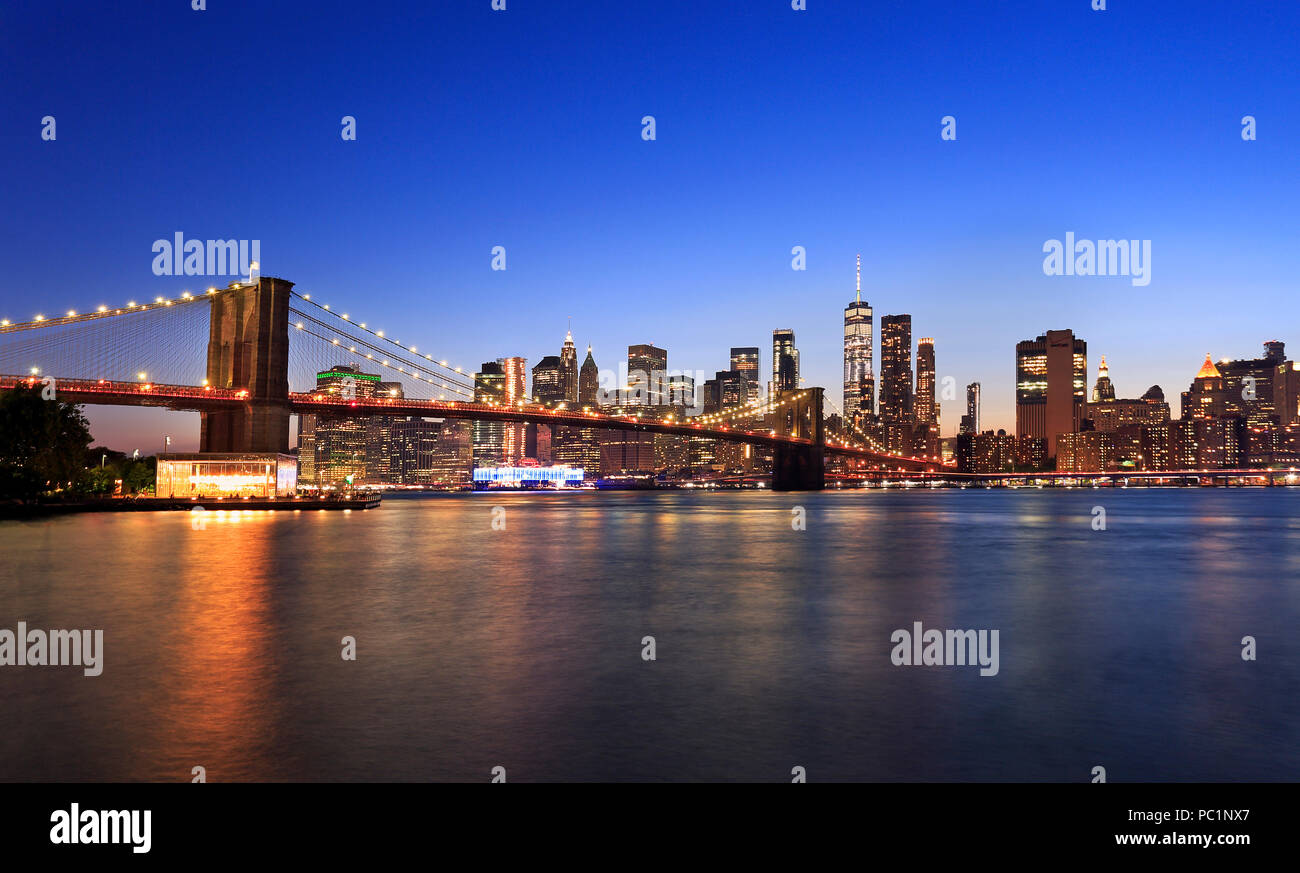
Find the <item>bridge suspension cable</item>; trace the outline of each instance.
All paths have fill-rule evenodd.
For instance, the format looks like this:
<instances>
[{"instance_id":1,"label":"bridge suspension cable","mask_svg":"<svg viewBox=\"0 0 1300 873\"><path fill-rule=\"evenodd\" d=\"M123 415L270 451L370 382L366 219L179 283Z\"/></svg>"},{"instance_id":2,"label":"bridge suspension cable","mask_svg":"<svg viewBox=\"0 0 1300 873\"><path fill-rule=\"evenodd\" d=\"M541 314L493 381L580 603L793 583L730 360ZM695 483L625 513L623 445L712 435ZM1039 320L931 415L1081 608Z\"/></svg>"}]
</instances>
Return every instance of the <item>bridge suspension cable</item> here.
<instances>
[{"instance_id":1,"label":"bridge suspension cable","mask_svg":"<svg viewBox=\"0 0 1300 873\"><path fill-rule=\"evenodd\" d=\"M129 302L126 306L111 309L105 305L86 313L70 311L59 317L38 316L27 322L0 324L0 373L128 381L147 380L196 385L202 384L206 369L205 354L195 355L194 349L207 349L209 305L195 306L198 302L210 303L206 294L186 294L173 298L158 297L151 303Z\"/></svg>"}]
</instances>

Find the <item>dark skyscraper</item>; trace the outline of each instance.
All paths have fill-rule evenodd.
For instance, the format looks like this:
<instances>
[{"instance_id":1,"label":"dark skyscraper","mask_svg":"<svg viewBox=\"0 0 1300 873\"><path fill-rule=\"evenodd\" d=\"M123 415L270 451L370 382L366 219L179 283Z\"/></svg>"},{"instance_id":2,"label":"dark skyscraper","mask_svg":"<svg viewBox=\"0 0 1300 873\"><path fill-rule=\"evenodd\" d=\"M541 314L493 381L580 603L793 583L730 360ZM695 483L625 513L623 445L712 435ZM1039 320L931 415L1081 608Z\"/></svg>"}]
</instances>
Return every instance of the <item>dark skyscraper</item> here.
<instances>
[{"instance_id":1,"label":"dark skyscraper","mask_svg":"<svg viewBox=\"0 0 1300 873\"><path fill-rule=\"evenodd\" d=\"M771 390L796 390L799 386L799 353L795 345L795 335L793 329L778 329L773 331L773 364Z\"/></svg>"},{"instance_id":2,"label":"dark skyscraper","mask_svg":"<svg viewBox=\"0 0 1300 873\"><path fill-rule=\"evenodd\" d=\"M1021 341L1016 347L1016 408L1018 437L1045 439L1049 459L1056 457L1056 436L1078 432L1082 421L1087 387L1087 345L1069 330L1050 331L1034 340Z\"/></svg>"},{"instance_id":3,"label":"dark skyscraper","mask_svg":"<svg viewBox=\"0 0 1300 873\"><path fill-rule=\"evenodd\" d=\"M873 311L870 305L861 299L860 273L860 255L858 255L857 288L855 299L844 310L843 385L843 412L846 423L852 423L858 414L873 415L875 407L875 387L873 367Z\"/></svg>"},{"instance_id":4,"label":"dark skyscraper","mask_svg":"<svg viewBox=\"0 0 1300 873\"><path fill-rule=\"evenodd\" d=\"M922 338L918 340L917 352L915 410L915 419L918 424L934 425L938 423L938 406L935 393L936 367L934 343L933 338Z\"/></svg>"},{"instance_id":5,"label":"dark skyscraper","mask_svg":"<svg viewBox=\"0 0 1300 873\"><path fill-rule=\"evenodd\" d=\"M578 403L596 405L599 391L599 370L594 360L590 344L580 371L578 386Z\"/></svg>"},{"instance_id":6,"label":"dark skyscraper","mask_svg":"<svg viewBox=\"0 0 1300 873\"><path fill-rule=\"evenodd\" d=\"M884 315L881 320L880 417L882 421L893 423L913 423L913 376L911 360L911 315Z\"/></svg>"},{"instance_id":7,"label":"dark skyscraper","mask_svg":"<svg viewBox=\"0 0 1300 873\"><path fill-rule=\"evenodd\" d=\"M981 385L977 382L967 385L966 415L962 417L958 433L965 434L976 434L980 432L980 401Z\"/></svg>"}]
</instances>

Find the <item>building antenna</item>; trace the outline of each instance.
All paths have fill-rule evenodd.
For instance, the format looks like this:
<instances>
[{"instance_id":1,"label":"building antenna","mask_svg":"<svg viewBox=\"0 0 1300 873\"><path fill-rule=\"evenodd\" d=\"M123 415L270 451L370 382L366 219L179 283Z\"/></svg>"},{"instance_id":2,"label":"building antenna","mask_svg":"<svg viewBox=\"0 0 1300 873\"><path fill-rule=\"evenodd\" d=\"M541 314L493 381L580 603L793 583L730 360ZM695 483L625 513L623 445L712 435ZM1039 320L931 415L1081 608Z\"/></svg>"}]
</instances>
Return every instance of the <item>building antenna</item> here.
<instances>
[{"instance_id":1,"label":"building antenna","mask_svg":"<svg viewBox=\"0 0 1300 873\"><path fill-rule=\"evenodd\" d=\"M857 279L856 286L857 290L856 299L856 303L861 303L861 258L860 253L857 256Z\"/></svg>"}]
</instances>

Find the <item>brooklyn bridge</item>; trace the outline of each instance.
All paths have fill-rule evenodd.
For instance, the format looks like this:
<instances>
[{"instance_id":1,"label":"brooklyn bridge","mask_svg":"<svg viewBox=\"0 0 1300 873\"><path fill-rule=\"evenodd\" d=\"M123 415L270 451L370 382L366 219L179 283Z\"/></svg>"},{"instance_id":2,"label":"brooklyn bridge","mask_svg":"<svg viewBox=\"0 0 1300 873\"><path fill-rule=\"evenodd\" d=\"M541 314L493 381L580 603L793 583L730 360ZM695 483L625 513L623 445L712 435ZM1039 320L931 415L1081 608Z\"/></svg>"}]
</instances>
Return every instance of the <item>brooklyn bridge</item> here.
<instances>
[{"instance_id":1,"label":"brooklyn bridge","mask_svg":"<svg viewBox=\"0 0 1300 873\"><path fill-rule=\"evenodd\" d=\"M543 424L712 438L770 448L773 458L772 487L778 490L812 490L824 488L826 457L853 458L856 466L876 471L914 474L954 472L935 460L891 454L864 439L828 439L823 423L823 388L813 387L775 393L760 404L696 419L658 420L609 408L581 408L525 401L507 404L478 397L470 375L420 345L406 343L294 290L294 283L278 278L260 277L224 288L81 312L36 316L32 321L0 324L0 391L23 385L53 385L59 399L70 403L158 407L200 413L200 451L211 453L282 453L290 451L291 415L317 414L355 416L381 415ZM344 362L380 367L402 386L399 396L350 397L316 391L315 373Z\"/></svg>"}]
</instances>

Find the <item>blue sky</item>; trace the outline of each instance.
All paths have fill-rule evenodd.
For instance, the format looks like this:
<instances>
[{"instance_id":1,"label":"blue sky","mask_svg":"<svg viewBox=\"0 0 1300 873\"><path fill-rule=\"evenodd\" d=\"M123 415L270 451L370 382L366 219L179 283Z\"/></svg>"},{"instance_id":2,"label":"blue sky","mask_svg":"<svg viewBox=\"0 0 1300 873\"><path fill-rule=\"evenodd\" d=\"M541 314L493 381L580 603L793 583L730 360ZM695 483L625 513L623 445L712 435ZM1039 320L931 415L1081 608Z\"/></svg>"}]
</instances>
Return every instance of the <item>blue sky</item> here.
<instances>
[{"instance_id":1,"label":"blue sky","mask_svg":"<svg viewBox=\"0 0 1300 873\"><path fill-rule=\"evenodd\" d=\"M0 12L0 183L2 187L0 315L9 319L177 292L206 283L152 275L152 241L168 237L261 239L263 273L292 279L300 289L470 369L497 356L557 354L570 315L579 347L592 343L599 364L613 368L632 342L667 347L670 368L723 369L730 346L759 345L768 372L772 328L795 328L804 378L840 401L842 308L852 297L855 253L862 252L864 295L877 314L911 313L916 337L935 336L939 378L983 382L985 425L1013 428L1014 343L1067 326L1089 343L1090 380L1103 353L1122 397L1159 382L1175 405L1204 357L1256 357L1264 340L1283 339L1300 355L1295 294L1300 80L1296 74L1300 3L1112 2L1100 13L1086 0L884 3L813 0L799 13L786 0L629 2L510 0L500 13L486 0L389 4L209 2L206 12L172 0L148 4L28 3ZM1121 277L1045 277L1042 244L1070 231L1082 239L1151 239L1152 283L1140 288ZM177 447L194 445L198 426L134 410L92 413L98 438L117 447L151 449L161 428L178 432ZM1258 141L1241 140L1241 117L1257 117ZM953 432L961 411L956 401L944 408L944 434ZM957 140L940 141L940 118L957 118ZM341 116L357 118L356 142L340 139ZM508 270L489 269L494 245L506 246ZM641 117L656 116L657 141L641 140ZM57 118L57 141L40 139L42 116ZM807 271L789 268L794 245L807 248Z\"/></svg>"}]
</instances>

